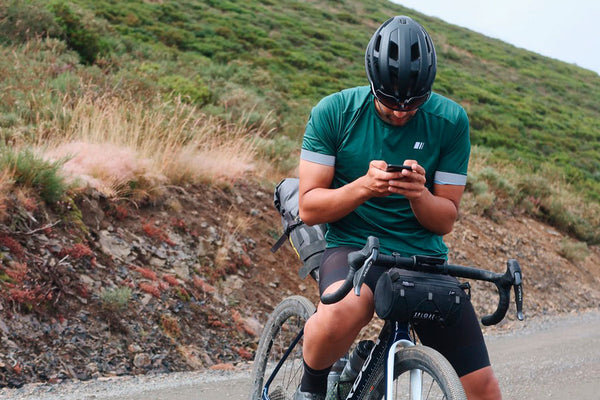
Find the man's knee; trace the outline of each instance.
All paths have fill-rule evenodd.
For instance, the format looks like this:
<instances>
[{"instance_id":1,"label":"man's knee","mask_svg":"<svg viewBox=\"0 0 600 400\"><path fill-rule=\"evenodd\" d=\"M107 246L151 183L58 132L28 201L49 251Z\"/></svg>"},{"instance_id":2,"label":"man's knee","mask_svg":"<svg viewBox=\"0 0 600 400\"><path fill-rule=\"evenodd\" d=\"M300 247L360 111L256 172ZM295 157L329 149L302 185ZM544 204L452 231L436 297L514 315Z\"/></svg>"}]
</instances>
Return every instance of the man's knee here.
<instances>
[{"instance_id":1,"label":"man's knee","mask_svg":"<svg viewBox=\"0 0 600 400\"><path fill-rule=\"evenodd\" d=\"M461 381L468 399L471 400L496 400L501 399L501 394L497 378L495 376L491 367L486 367L461 377Z\"/></svg>"},{"instance_id":2,"label":"man's knee","mask_svg":"<svg viewBox=\"0 0 600 400\"><path fill-rule=\"evenodd\" d=\"M319 309L315 315L310 318L305 329L309 332L314 329L319 331L321 335L334 339L339 336L346 336L350 332L357 332L370 322L373 315L373 311L368 309L359 309L353 310L350 308L341 306L336 306Z\"/></svg>"}]
</instances>

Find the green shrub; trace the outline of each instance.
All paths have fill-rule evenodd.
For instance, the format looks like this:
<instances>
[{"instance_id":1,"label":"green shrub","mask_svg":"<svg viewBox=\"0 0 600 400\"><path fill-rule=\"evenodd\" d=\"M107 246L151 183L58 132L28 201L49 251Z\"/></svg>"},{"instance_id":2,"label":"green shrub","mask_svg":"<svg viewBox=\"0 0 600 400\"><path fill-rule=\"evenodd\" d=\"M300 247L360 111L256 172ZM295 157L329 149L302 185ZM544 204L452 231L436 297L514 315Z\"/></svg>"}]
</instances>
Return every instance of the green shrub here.
<instances>
[{"instance_id":1,"label":"green shrub","mask_svg":"<svg viewBox=\"0 0 600 400\"><path fill-rule=\"evenodd\" d=\"M44 2L36 0L12 0L0 2L0 40L16 43L23 42L40 37L59 37L62 33L61 28L56 22L52 13L44 7Z\"/></svg>"},{"instance_id":2,"label":"green shrub","mask_svg":"<svg viewBox=\"0 0 600 400\"><path fill-rule=\"evenodd\" d=\"M337 19L343 22L346 22L352 24L358 24L359 22L355 15L353 15L347 12L342 12L337 14Z\"/></svg>"},{"instance_id":3,"label":"green shrub","mask_svg":"<svg viewBox=\"0 0 600 400\"><path fill-rule=\"evenodd\" d=\"M0 114L0 128L10 128L16 126L19 122L19 116L12 112L8 112L10 113Z\"/></svg>"},{"instance_id":4,"label":"green shrub","mask_svg":"<svg viewBox=\"0 0 600 400\"><path fill-rule=\"evenodd\" d=\"M149 31L153 32L157 39L161 42L170 47L175 47L183 50L191 49L194 41L194 36L190 32L180 29L175 28L168 26L163 25L156 27L151 27Z\"/></svg>"},{"instance_id":5,"label":"green shrub","mask_svg":"<svg viewBox=\"0 0 600 400\"><path fill-rule=\"evenodd\" d=\"M486 181L481 179L480 179L475 175L468 180L466 190L473 195L471 197L472 201L468 202L471 210L480 215L484 215L489 217L493 217L495 209L494 208L496 201L496 196Z\"/></svg>"},{"instance_id":6,"label":"green shrub","mask_svg":"<svg viewBox=\"0 0 600 400\"><path fill-rule=\"evenodd\" d=\"M185 102L201 105L207 104L210 100L212 95L210 89L205 84L200 77L197 77L190 79L177 75L169 75L161 78L158 80L159 85L166 88L177 96L180 96Z\"/></svg>"},{"instance_id":7,"label":"green shrub","mask_svg":"<svg viewBox=\"0 0 600 400\"><path fill-rule=\"evenodd\" d=\"M504 174L489 166L482 169L479 174L479 177L486 180L493 188L504 193L509 196L511 196L515 189L509 181L504 175Z\"/></svg>"},{"instance_id":8,"label":"green shrub","mask_svg":"<svg viewBox=\"0 0 600 400\"><path fill-rule=\"evenodd\" d=\"M108 310L115 311L122 310L126 308L130 299L132 295L132 290L128 287L123 286L115 288L103 290L100 294L100 299L102 303L102 307Z\"/></svg>"},{"instance_id":9,"label":"green shrub","mask_svg":"<svg viewBox=\"0 0 600 400\"><path fill-rule=\"evenodd\" d=\"M107 45L102 39L99 33L95 31L95 27L81 15L77 13L67 4L61 1L54 1L49 6L51 11L54 13L57 24L62 28L63 36L69 47L77 52L80 56L82 62L86 64L93 64L101 54L107 51Z\"/></svg>"},{"instance_id":10,"label":"green shrub","mask_svg":"<svg viewBox=\"0 0 600 400\"><path fill-rule=\"evenodd\" d=\"M489 192L489 186L485 181L481 180L479 180L475 177L474 177L468 181L466 190L471 191L475 196L479 196Z\"/></svg>"},{"instance_id":11,"label":"green shrub","mask_svg":"<svg viewBox=\"0 0 600 400\"><path fill-rule=\"evenodd\" d=\"M19 151L15 151L4 146L0 147L0 170L9 170L13 172L14 180L16 184L32 188L36 190L44 201L48 203L54 203L62 198L66 189L66 185L63 177L59 174L59 170L64 162L63 160L55 162L48 161L37 155L31 149L24 149Z\"/></svg>"},{"instance_id":12,"label":"green shrub","mask_svg":"<svg viewBox=\"0 0 600 400\"><path fill-rule=\"evenodd\" d=\"M547 178L538 174L526 174L520 177L520 180L517 184L517 191L520 202L526 198L531 198L537 201L550 196L552 192L550 183Z\"/></svg>"}]
</instances>

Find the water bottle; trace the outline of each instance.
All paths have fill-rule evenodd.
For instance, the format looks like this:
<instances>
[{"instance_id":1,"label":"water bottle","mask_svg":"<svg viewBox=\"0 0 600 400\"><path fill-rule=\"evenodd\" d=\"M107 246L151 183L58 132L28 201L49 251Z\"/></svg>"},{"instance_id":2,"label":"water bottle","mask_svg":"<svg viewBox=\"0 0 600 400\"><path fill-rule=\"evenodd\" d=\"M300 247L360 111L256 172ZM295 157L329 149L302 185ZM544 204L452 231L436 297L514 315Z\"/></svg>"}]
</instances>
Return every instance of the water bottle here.
<instances>
[{"instance_id":1,"label":"water bottle","mask_svg":"<svg viewBox=\"0 0 600 400\"><path fill-rule=\"evenodd\" d=\"M358 344L350 356L340 375L336 389L335 389L337 397L342 400L346 398L367 357L374 346L374 342L370 340L361 340Z\"/></svg>"},{"instance_id":2,"label":"water bottle","mask_svg":"<svg viewBox=\"0 0 600 400\"><path fill-rule=\"evenodd\" d=\"M333 365L328 375L327 386L327 394L326 399L335 399L334 390L339 380L342 371L344 367L348 361L348 355L346 355L337 360Z\"/></svg>"}]
</instances>

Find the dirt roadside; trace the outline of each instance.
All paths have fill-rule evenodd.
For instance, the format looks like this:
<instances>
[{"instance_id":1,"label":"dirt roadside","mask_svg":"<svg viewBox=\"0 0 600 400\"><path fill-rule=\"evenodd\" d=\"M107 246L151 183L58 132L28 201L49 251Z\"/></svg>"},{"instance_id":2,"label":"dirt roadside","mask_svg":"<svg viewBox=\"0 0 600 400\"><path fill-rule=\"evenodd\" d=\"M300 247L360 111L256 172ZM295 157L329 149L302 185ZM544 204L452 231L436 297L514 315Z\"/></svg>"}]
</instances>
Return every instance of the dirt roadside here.
<instances>
[{"instance_id":1,"label":"dirt roadside","mask_svg":"<svg viewBox=\"0 0 600 400\"><path fill-rule=\"evenodd\" d=\"M531 318L513 328L510 332L486 336L493 364L502 388L504 398L508 400L526 399L532 400L576 398L583 400L595 400L600 389L600 326L600 311L577 314ZM16 400L98 400L102 399L143 400L197 400L246 400L249 392L249 364L244 365L234 372L219 371L197 372L118 378L108 380L50 385L29 385L19 389L0 391L0 395Z\"/></svg>"}]
</instances>

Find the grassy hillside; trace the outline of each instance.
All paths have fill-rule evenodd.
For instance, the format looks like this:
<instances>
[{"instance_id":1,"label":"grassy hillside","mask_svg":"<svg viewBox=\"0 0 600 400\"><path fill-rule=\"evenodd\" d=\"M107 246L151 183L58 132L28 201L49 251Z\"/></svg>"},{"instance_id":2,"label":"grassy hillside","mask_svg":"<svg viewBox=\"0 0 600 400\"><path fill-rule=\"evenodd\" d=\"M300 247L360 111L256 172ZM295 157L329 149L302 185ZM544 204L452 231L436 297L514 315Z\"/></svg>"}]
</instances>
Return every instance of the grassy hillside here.
<instances>
[{"instance_id":1,"label":"grassy hillside","mask_svg":"<svg viewBox=\"0 0 600 400\"><path fill-rule=\"evenodd\" d=\"M228 122L242 127L241 132L254 138L252 150L284 172L297 164L296 154L310 108L323 96L349 86L367 84L363 64L364 48L376 26L393 14L409 14L422 23L433 36L439 59L438 76L433 89L461 103L470 115L474 158L467 202L498 219L497 208L523 209L554 224L593 244L599 242L600 205L600 77L595 73L529 52L423 15L383 0L303 1L248 0L243 2L222 0L143 1L81 0L66 1L0 0L0 94L0 130L5 144L18 145L45 143L61 135L65 142L80 138L74 133L65 139L65 132L85 113L82 109L107 107L117 99L125 105L117 112L127 116L139 111L141 119L154 110L159 115L143 134L145 138L158 131L177 130L177 137L169 139L178 146L202 147L196 127L202 121L224 121L208 131L223 135ZM156 153L156 146L147 153Z\"/></svg>"}]
</instances>

